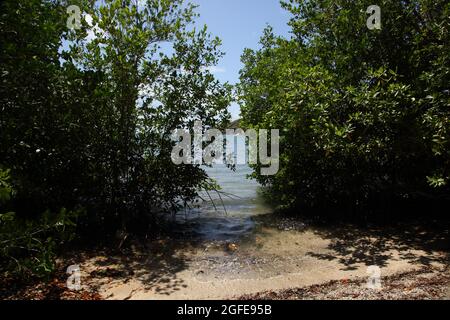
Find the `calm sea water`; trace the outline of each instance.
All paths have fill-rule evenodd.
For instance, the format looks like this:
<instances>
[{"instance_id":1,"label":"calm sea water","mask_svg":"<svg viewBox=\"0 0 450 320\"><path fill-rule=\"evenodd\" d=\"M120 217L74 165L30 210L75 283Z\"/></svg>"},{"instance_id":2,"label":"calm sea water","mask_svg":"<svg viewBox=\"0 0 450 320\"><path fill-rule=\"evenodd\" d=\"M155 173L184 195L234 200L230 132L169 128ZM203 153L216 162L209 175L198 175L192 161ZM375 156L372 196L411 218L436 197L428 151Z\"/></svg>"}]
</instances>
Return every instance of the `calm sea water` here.
<instances>
[{"instance_id":1,"label":"calm sea water","mask_svg":"<svg viewBox=\"0 0 450 320\"><path fill-rule=\"evenodd\" d=\"M205 169L209 176L217 181L221 188L220 194L215 192L201 193L202 198L208 201L200 201L194 209L188 212L180 214L177 220L182 224L181 230L201 239L207 240L232 241L252 233L255 226L254 220L252 218L256 215L270 212L270 208L265 205L258 195L259 184L254 180L246 177L253 172L248 165L237 165L235 172L224 165L217 164L210 168L206 167ZM245 151L243 143L238 144L239 152Z\"/></svg>"}]
</instances>

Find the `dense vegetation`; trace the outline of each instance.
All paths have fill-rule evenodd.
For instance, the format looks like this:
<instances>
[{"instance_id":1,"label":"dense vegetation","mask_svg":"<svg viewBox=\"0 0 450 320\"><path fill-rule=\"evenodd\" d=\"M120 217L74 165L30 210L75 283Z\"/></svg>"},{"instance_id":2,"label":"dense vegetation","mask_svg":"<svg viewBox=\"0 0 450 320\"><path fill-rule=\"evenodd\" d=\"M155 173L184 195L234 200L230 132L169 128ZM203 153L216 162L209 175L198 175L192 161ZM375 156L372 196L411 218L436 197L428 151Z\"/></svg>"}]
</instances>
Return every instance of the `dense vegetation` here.
<instances>
[{"instance_id":1,"label":"dense vegetation","mask_svg":"<svg viewBox=\"0 0 450 320\"><path fill-rule=\"evenodd\" d=\"M0 268L31 274L44 275L52 271L55 249L75 235L113 235L117 232L146 232L157 223L160 214L177 210L195 197L199 188L208 188L207 176L199 166L174 166L171 160L172 142L171 135L174 128L191 128L195 120L203 120L203 125L217 127L228 121L227 107L231 98L231 86L219 83L208 70L221 56L219 39L210 37L206 29L196 30L192 24L196 16L194 6L181 0L111 0L107 1L7 0L1 2L0 37L0 215ZM80 29L70 30L67 25L69 5L78 5L91 19L82 17Z\"/></svg>"},{"instance_id":2,"label":"dense vegetation","mask_svg":"<svg viewBox=\"0 0 450 320\"><path fill-rule=\"evenodd\" d=\"M293 37L286 39L275 36L269 26L265 31L258 50L246 50L242 57L243 65L239 94L244 126L256 128L278 128L282 130L280 172L272 177L260 176L257 169L253 175L269 188L269 195L284 208L293 209L303 208L303 212L318 212L339 217L345 214L364 215L380 211L392 216L406 210L394 210L396 204L432 203L441 205L449 199L450 159L450 4L447 0L377 1L382 11L382 30L369 30L365 24L370 15L365 12L374 1L358 0L291 0L282 2L282 6L293 15L289 23ZM448 206L448 201L447 206L430 208L423 214L437 209L444 213Z\"/></svg>"},{"instance_id":3,"label":"dense vegetation","mask_svg":"<svg viewBox=\"0 0 450 320\"><path fill-rule=\"evenodd\" d=\"M230 121L227 108L232 98L232 87L216 80L209 70L222 55L219 39L211 37L206 28L194 29L195 7L186 0L3 0L0 7L0 272L46 276L54 270L54 259L60 247L75 237L92 239L94 235L110 236L153 232L164 214L175 212L195 199L199 190L216 188L199 166L176 166L171 162L172 131L177 128L192 128L196 120L202 120L203 126L221 128ZM450 183L450 6L447 0L377 1L382 11L381 30L368 30L366 10L374 1L358 0L282 0L282 6L291 13L292 38L276 37L269 26L265 31L258 50L247 49L241 57L244 65L237 91L243 118L238 125L245 128L278 129L282 131L280 170L275 176L262 176L256 164L254 176L268 188L268 193L282 208L295 209L340 217L345 214L364 215L375 212L397 215L396 204L439 204L430 210L448 210ZM78 5L82 12L80 28L70 29L67 23L69 5Z\"/></svg>"}]
</instances>

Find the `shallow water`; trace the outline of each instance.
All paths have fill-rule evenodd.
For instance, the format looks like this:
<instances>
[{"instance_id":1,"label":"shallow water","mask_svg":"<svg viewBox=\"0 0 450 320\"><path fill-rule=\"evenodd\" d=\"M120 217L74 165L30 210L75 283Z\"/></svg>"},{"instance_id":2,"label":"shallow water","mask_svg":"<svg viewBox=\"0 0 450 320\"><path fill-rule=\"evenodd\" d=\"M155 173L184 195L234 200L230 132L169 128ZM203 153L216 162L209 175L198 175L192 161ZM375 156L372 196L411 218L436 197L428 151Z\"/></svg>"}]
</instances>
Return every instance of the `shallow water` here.
<instances>
[{"instance_id":1,"label":"shallow water","mask_svg":"<svg viewBox=\"0 0 450 320\"><path fill-rule=\"evenodd\" d=\"M208 196L204 191L201 195L206 202L201 201L196 208L178 216L177 220L180 224L182 233L201 240L214 241L233 241L244 238L252 234L255 229L255 222L253 218L257 215L267 213L272 210L263 203L262 199L258 195L259 184L254 180L246 178L252 171L247 165L238 165L235 172L223 165L215 165L211 168L204 168L209 176L217 181L221 188L221 193L210 192Z\"/></svg>"}]
</instances>

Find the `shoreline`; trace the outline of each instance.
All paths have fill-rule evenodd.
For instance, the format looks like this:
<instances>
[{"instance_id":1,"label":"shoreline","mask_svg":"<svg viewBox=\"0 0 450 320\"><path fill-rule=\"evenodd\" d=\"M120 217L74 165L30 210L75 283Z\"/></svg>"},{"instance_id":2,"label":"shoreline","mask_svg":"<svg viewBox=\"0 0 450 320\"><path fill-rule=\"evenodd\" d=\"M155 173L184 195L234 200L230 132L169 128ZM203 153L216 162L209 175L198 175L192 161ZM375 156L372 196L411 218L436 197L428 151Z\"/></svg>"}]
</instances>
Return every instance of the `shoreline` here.
<instances>
[{"instance_id":1,"label":"shoreline","mask_svg":"<svg viewBox=\"0 0 450 320\"><path fill-rule=\"evenodd\" d=\"M448 227L440 225L425 226L418 223L406 224L402 226L359 228L353 225L345 224L338 226L316 226L306 225L299 219L275 217L271 220L261 216L252 234L236 242L182 240L169 238L140 243L132 243L126 248L121 250L106 248L74 251L59 260L60 271L57 278L48 285L42 284L10 294L8 298L44 299L47 294L52 299L57 299L53 286L57 285L61 298L74 299L145 300L193 300L228 299L291 298L296 297L309 299L322 298L351 298L358 293L362 298L375 299L402 297L399 293L376 295L361 291L360 285L367 281L367 267L373 265L380 266L382 279L387 284L397 281L401 287L403 279L395 280L398 275L405 275L405 280L421 285L421 274L431 274L432 279L448 279L449 252ZM73 263L81 266L82 292L70 292L64 288L65 268ZM315 296L309 288L321 288L330 292L317 292ZM441 284L428 282L437 290L441 290ZM422 289L422 296L431 297Z\"/></svg>"}]
</instances>

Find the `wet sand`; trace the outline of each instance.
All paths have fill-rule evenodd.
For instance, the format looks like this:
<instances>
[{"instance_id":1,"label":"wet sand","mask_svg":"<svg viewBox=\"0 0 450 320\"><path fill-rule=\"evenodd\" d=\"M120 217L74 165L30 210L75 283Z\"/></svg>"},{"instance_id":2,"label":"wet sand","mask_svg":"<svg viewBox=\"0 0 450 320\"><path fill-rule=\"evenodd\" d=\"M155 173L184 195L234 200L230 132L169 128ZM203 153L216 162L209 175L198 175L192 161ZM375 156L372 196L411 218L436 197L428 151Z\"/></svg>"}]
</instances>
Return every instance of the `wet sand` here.
<instances>
[{"instance_id":1,"label":"wet sand","mask_svg":"<svg viewBox=\"0 0 450 320\"><path fill-rule=\"evenodd\" d=\"M448 268L449 257L448 228L438 224L429 226L421 224L412 224L379 228L360 228L353 226L315 227L281 219L274 224L256 220L254 232L234 242L196 240L186 241L167 239L151 242L143 248L135 248L126 253L113 256L98 255L85 259L81 264L83 283L86 287L96 288L104 299L215 299L236 298L265 291L276 291L322 284L335 280L344 281L368 279L367 268L373 265L380 267L382 278L427 267L438 271Z\"/></svg>"}]
</instances>

